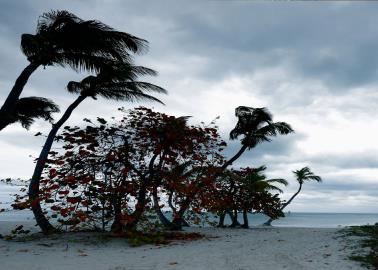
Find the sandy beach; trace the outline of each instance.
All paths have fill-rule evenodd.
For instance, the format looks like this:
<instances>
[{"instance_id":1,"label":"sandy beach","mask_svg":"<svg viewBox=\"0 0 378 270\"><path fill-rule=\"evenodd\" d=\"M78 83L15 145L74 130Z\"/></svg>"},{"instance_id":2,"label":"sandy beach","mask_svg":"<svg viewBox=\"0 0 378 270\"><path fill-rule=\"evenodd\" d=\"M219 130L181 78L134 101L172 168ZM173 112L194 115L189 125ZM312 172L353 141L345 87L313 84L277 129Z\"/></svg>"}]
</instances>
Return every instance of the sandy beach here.
<instances>
[{"instance_id":1,"label":"sandy beach","mask_svg":"<svg viewBox=\"0 0 378 270\"><path fill-rule=\"evenodd\" d=\"M282 269L299 270L305 269L311 270L328 269L332 270L363 269L358 263L346 258L352 253L353 238L342 236L339 229L255 227L248 230L242 229L228 229L206 228L198 229L190 228L189 231L195 231L205 234L206 238L200 240L188 242L177 241L168 245L155 246L151 245L146 245L138 247L130 247L124 239L103 240L99 235L91 233L75 233L42 237L32 241L20 242L0 240L0 269L29 270L75 269L79 267L83 270L111 270L180 269L184 270L191 269L244 270L248 269L259 270L278 270ZM3 234L15 224L11 222L4 222L0 230Z\"/></svg>"}]
</instances>

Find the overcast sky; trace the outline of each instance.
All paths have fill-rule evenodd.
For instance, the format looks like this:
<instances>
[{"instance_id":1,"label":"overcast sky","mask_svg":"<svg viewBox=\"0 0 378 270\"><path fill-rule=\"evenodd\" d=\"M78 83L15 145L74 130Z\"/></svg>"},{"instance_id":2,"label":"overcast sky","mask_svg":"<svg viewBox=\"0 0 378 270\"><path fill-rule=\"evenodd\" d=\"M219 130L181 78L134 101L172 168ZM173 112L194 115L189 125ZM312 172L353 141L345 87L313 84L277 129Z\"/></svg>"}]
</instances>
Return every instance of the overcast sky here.
<instances>
[{"instance_id":1,"label":"overcast sky","mask_svg":"<svg viewBox=\"0 0 378 270\"><path fill-rule=\"evenodd\" d=\"M237 120L233 114L236 106L266 107L273 113L275 121L286 121L292 125L296 133L259 146L243 156L234 166L258 166L266 164L268 176L286 178L290 183L283 196L286 200L297 188L291 171L307 166L323 178L324 183L305 184L303 191L287 210L294 211L329 212L378 212L378 77L378 4L374 2L262 2L221 0L205 1L138 1L113 0L17 1L0 0L0 99L1 105L18 75L28 63L19 48L21 33L34 33L38 16L44 12L54 9L65 9L84 19L97 19L115 28L148 40L150 45L149 53L136 57L136 62L157 70L160 76L149 80L169 90L169 94L159 96L167 106L148 103L133 104L98 100L86 100L74 113L68 124L80 124L82 118L119 116L117 108L121 106L128 108L139 105L151 106L158 110L177 115L192 115L192 123L209 122L217 116L221 117L218 122L222 136L226 139ZM33 137L37 131L48 132L50 124L38 120L28 132L17 125L9 126L0 133L0 178L11 177L29 178L33 170L33 157L37 156L44 141L43 137ZM82 79L86 74L78 74L68 69L47 67L38 69L32 76L24 90L23 96L42 96L53 99L64 110L76 97L67 93L65 87L68 81ZM226 151L230 154L238 149L239 143L233 142Z\"/></svg>"}]
</instances>

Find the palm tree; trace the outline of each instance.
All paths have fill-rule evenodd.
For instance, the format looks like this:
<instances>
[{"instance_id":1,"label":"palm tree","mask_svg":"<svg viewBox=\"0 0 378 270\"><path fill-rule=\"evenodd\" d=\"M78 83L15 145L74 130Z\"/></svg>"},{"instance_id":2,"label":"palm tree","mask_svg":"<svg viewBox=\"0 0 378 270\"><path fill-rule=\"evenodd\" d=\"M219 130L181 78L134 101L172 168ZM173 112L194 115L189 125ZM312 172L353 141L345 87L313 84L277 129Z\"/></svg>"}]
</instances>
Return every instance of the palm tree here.
<instances>
[{"instance_id":1,"label":"palm tree","mask_svg":"<svg viewBox=\"0 0 378 270\"><path fill-rule=\"evenodd\" d=\"M53 119L51 115L53 113L59 112L59 107L50 100L45 98L37 97L28 97L24 98L18 99L14 107L13 113L9 119L10 123L20 122L24 128L28 129L34 121L35 118L41 118L47 121L52 121Z\"/></svg>"},{"instance_id":2,"label":"palm tree","mask_svg":"<svg viewBox=\"0 0 378 270\"><path fill-rule=\"evenodd\" d=\"M235 109L235 114L238 118L238 122L236 126L230 133L230 139L233 140L237 139L240 136L244 136L241 140L242 146L238 152L222 166L222 169L225 169L241 156L247 149L251 149L263 142L270 142L272 137L279 135L286 135L290 133L294 132L290 125L284 122L273 122L272 117L269 111L265 108L255 108L243 106L240 106Z\"/></svg>"},{"instance_id":3,"label":"palm tree","mask_svg":"<svg viewBox=\"0 0 378 270\"><path fill-rule=\"evenodd\" d=\"M300 192L304 183L308 181L311 181L322 182L322 181L321 177L316 175L311 171L309 167L305 167L301 169L293 171L294 176L295 174L296 179L299 184L299 187L296 193L294 193L292 197L282 206L281 211L289 205L293 200ZM265 221L264 225L270 226L273 219L271 218L266 222Z\"/></svg>"},{"instance_id":4,"label":"palm tree","mask_svg":"<svg viewBox=\"0 0 378 270\"><path fill-rule=\"evenodd\" d=\"M242 187L246 192L247 194L251 195L255 193L259 193L275 191L282 194L283 190L276 186L276 184L287 186L288 182L284 179L278 178L271 179L267 179L266 175L264 173L266 166L261 166L257 168L252 170L246 177L242 177L239 181ZM241 227L247 228L249 227L248 222L247 210L243 208L243 217L244 223Z\"/></svg>"},{"instance_id":5,"label":"palm tree","mask_svg":"<svg viewBox=\"0 0 378 270\"><path fill-rule=\"evenodd\" d=\"M288 182L284 179L280 178L268 179L264 172L266 170L266 166L261 166L259 167L254 169L244 177L240 178L239 182L240 181L245 189L252 192L273 191L275 191L281 193L283 192L281 188L277 187L276 184L280 184L286 186L288 185Z\"/></svg>"},{"instance_id":6,"label":"palm tree","mask_svg":"<svg viewBox=\"0 0 378 270\"><path fill-rule=\"evenodd\" d=\"M238 209L243 203L246 207L241 206L243 212L243 217L244 223L241 227L248 228L248 218L247 213L251 208L251 198L256 197L253 195L258 194L266 193L274 191L282 194L282 190L276 184L287 186L288 182L284 179L278 178L272 179L268 179L264 173L266 166L261 166L253 169L247 169L240 171L234 171L230 170L225 172L223 175L223 181L228 181L228 190L229 196L239 201L240 202L235 202L234 209L230 209L221 214L220 219L219 226L224 228L224 217L226 213L228 213L232 222L231 227L240 226L240 224L237 219Z\"/></svg>"},{"instance_id":7,"label":"palm tree","mask_svg":"<svg viewBox=\"0 0 378 270\"><path fill-rule=\"evenodd\" d=\"M61 11L51 11L43 14L39 18L35 35L29 34L23 34L21 38L21 48L30 63L20 74L4 103L0 110L0 130L14 122L14 117L17 113L16 106L24 87L32 73L40 66L69 66L77 71L85 70L92 72L98 72L105 64L117 61L127 63L131 60L129 52L140 53L144 51L147 47L147 41L123 32L116 31L112 28L101 22L94 20L90 20L86 21L67 11L63 10ZM44 118L34 112L29 114ZM43 106L37 110L43 111Z\"/></svg>"},{"instance_id":8,"label":"palm tree","mask_svg":"<svg viewBox=\"0 0 378 270\"><path fill-rule=\"evenodd\" d=\"M284 122L273 122L271 115L266 108L255 108L243 106L240 106L235 109L235 114L238 118L238 122L235 128L230 133L230 140L236 140L239 136L243 136L241 141L242 145L239 151L232 157L228 160L220 167L219 167L212 177L216 178L221 176L225 169L232 164L248 149L254 148L257 144L268 141L271 141L271 137L274 137L278 135L285 135L294 132L290 125ZM179 216L182 216L189 207L190 203L193 198L188 197L184 202L179 212ZM223 217L222 212L220 217Z\"/></svg>"},{"instance_id":9,"label":"palm tree","mask_svg":"<svg viewBox=\"0 0 378 270\"><path fill-rule=\"evenodd\" d=\"M99 96L103 97L107 99L132 101L145 99L163 103L158 99L144 92L167 93L164 89L151 83L136 81L138 75L156 75L155 71L144 67L127 64L116 63L112 67L108 66L103 68L97 76L88 76L80 82L69 82L67 86L68 91L72 93L80 93L77 98L66 110L60 119L53 125L48 135L45 143L39 155L29 187L29 198L32 203L32 209L37 223L45 234L53 230L53 226L49 222L44 215L39 202L39 185L44 166L55 137L59 129L67 120L75 108L89 96L95 99Z\"/></svg>"}]
</instances>

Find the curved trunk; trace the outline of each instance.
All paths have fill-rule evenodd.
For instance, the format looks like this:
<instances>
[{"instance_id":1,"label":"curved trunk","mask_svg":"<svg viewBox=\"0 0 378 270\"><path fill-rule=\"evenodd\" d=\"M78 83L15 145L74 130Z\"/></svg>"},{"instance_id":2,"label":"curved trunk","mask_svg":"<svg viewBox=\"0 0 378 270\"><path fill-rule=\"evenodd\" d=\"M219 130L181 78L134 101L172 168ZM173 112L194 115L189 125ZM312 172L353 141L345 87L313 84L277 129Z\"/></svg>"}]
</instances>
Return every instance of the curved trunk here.
<instances>
[{"instance_id":1,"label":"curved trunk","mask_svg":"<svg viewBox=\"0 0 378 270\"><path fill-rule=\"evenodd\" d=\"M182 230L182 227L190 227L189 223L181 216L178 216L174 217L174 218L172 222L174 230Z\"/></svg>"},{"instance_id":2,"label":"curved trunk","mask_svg":"<svg viewBox=\"0 0 378 270\"><path fill-rule=\"evenodd\" d=\"M72 112L86 97L84 96L79 96L67 109L58 122L54 124L48 135L44 145L41 151L36 165L33 174L31 181L29 185L29 200L32 202L31 205L32 210L38 226L40 227L43 233L48 233L54 230L54 228L49 222L45 216L41 208L39 197L39 193L40 179L50 151L56 135L61 126L65 123L70 116Z\"/></svg>"},{"instance_id":3,"label":"curved trunk","mask_svg":"<svg viewBox=\"0 0 378 270\"><path fill-rule=\"evenodd\" d=\"M175 230L182 230L182 227L190 227L190 225L183 217L185 213L189 207L191 200L187 198L181 206L179 210L180 211L174 211L173 214L173 218L172 223L174 226Z\"/></svg>"},{"instance_id":4,"label":"curved trunk","mask_svg":"<svg viewBox=\"0 0 378 270\"><path fill-rule=\"evenodd\" d=\"M288 200L290 201L288 201L284 204L280 210L282 210L291 203L294 198L299 194L302 188L302 184L300 184L298 191Z\"/></svg>"},{"instance_id":5,"label":"curved trunk","mask_svg":"<svg viewBox=\"0 0 378 270\"><path fill-rule=\"evenodd\" d=\"M173 225L165 216L161 210L160 205L159 207L159 202L157 190L156 184L153 188L152 195L153 199L154 209L160 221L163 225L164 227L168 228L172 228L172 224Z\"/></svg>"},{"instance_id":6,"label":"curved trunk","mask_svg":"<svg viewBox=\"0 0 378 270\"><path fill-rule=\"evenodd\" d=\"M188 196L185 200L177 214L174 218L172 222L173 223L177 226L189 226L189 224L182 218L186 211L189 207L191 202L194 198L196 194L195 192L192 196ZM239 151L230 159L224 163L220 169L221 169L222 172L224 170L240 157L245 151L248 147L244 145L243 145ZM237 220L237 216L236 218L235 225L233 220L233 223L231 226L239 226L240 224ZM220 173L221 172L216 172L218 173L215 173L214 177L217 177ZM232 217L232 214L229 216Z\"/></svg>"},{"instance_id":7,"label":"curved trunk","mask_svg":"<svg viewBox=\"0 0 378 270\"><path fill-rule=\"evenodd\" d=\"M228 166L232 165L232 163L238 159L245 151L248 147L244 145L243 145L239 151L230 159L225 162L221 168L222 171L228 167Z\"/></svg>"},{"instance_id":8,"label":"curved trunk","mask_svg":"<svg viewBox=\"0 0 378 270\"><path fill-rule=\"evenodd\" d=\"M240 225L240 224L238 220L238 214L237 210L233 210L233 214L231 211L228 211L228 213L231 219L232 223L230 226L231 227L241 226Z\"/></svg>"},{"instance_id":9,"label":"curved trunk","mask_svg":"<svg viewBox=\"0 0 378 270\"><path fill-rule=\"evenodd\" d=\"M189 226L189 224L182 218L184 214L189 207L191 202L194 198L196 194L195 192L192 196L188 196L185 200L178 213L179 218L174 218L173 223L180 224L182 225L180 226ZM214 177L216 177L224 170L240 157L245 151L248 147L244 145L243 145L239 151L230 159L223 164L220 172L215 173ZM240 225L241 224L236 221L236 225ZM176 221L174 220L177 219Z\"/></svg>"},{"instance_id":10,"label":"curved trunk","mask_svg":"<svg viewBox=\"0 0 378 270\"><path fill-rule=\"evenodd\" d=\"M177 230L182 230L182 227L190 227L190 224L181 216L176 216L173 220L172 222L174 226L174 229Z\"/></svg>"},{"instance_id":11,"label":"curved trunk","mask_svg":"<svg viewBox=\"0 0 378 270\"><path fill-rule=\"evenodd\" d=\"M302 188L302 184L300 184L298 191L283 205L280 210L282 211L285 207L289 205L292 201L300 192ZM263 225L267 226L271 226L271 223L275 220L271 218L270 219L263 224Z\"/></svg>"},{"instance_id":12,"label":"curved trunk","mask_svg":"<svg viewBox=\"0 0 378 270\"><path fill-rule=\"evenodd\" d=\"M172 214L175 214L176 212L176 210L174 206L173 205L172 201L173 195L173 191L170 190L170 192L168 198L168 204L170 207L172 211Z\"/></svg>"},{"instance_id":13,"label":"curved trunk","mask_svg":"<svg viewBox=\"0 0 378 270\"><path fill-rule=\"evenodd\" d=\"M248 212L245 210L243 210L243 225L240 227L245 228L249 228L248 216Z\"/></svg>"},{"instance_id":14,"label":"curved trunk","mask_svg":"<svg viewBox=\"0 0 378 270\"><path fill-rule=\"evenodd\" d=\"M147 197L146 199L147 193L147 185L145 181L142 182L144 182L141 187L139 191L137 202L136 204L134 213L132 214L133 220L128 223L124 226L127 231L134 231L137 229L136 227L144 212L147 201Z\"/></svg>"},{"instance_id":15,"label":"curved trunk","mask_svg":"<svg viewBox=\"0 0 378 270\"><path fill-rule=\"evenodd\" d=\"M179 212L177 212L172 202L173 192L172 192L169 194L168 203L172 211L172 217L173 215L172 221L172 225L173 225L175 230L182 230L182 227L190 227L189 223L184 219L183 219L182 215L186 212L187 208L186 205L184 208L184 206L180 208Z\"/></svg>"},{"instance_id":16,"label":"curved trunk","mask_svg":"<svg viewBox=\"0 0 378 270\"><path fill-rule=\"evenodd\" d=\"M121 216L122 212L121 211L121 203L119 199L118 197L113 205L114 205L114 220L111 226L111 231L115 233L118 233L122 231L122 227ZM103 226L102 230L105 231L105 225L103 222Z\"/></svg>"},{"instance_id":17,"label":"curved trunk","mask_svg":"<svg viewBox=\"0 0 378 270\"><path fill-rule=\"evenodd\" d=\"M137 202L135 206L135 210L132 215L133 220L129 222L125 225L125 229L129 231L134 231L137 229L137 225L144 213L147 202L147 197L148 187L151 187L151 181L153 181L154 177L154 169L153 167L155 162L159 155L160 154L154 154L154 155L151 159L148 166L150 174L148 178L147 178L139 173L138 173L141 178L142 183L141 184L138 195Z\"/></svg>"},{"instance_id":18,"label":"curved trunk","mask_svg":"<svg viewBox=\"0 0 378 270\"><path fill-rule=\"evenodd\" d=\"M224 227L224 222L226 213L225 212L221 212L219 215L219 218L218 227Z\"/></svg>"},{"instance_id":19,"label":"curved trunk","mask_svg":"<svg viewBox=\"0 0 378 270\"><path fill-rule=\"evenodd\" d=\"M8 125L14 122L14 120L12 116L12 111L16 102L17 102L23 90L23 89L32 73L41 65L34 63L30 63L21 73L18 78L17 78L13 87L12 88L0 110L0 131Z\"/></svg>"}]
</instances>

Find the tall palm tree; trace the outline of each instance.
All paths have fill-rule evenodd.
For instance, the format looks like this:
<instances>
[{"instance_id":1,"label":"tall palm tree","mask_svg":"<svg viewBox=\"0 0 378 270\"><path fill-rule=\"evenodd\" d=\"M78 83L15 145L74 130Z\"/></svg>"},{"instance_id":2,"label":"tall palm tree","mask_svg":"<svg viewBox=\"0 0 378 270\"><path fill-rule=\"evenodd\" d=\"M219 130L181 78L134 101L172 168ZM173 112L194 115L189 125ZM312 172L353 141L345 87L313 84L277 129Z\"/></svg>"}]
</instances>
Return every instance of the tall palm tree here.
<instances>
[{"instance_id":1,"label":"tall palm tree","mask_svg":"<svg viewBox=\"0 0 378 270\"><path fill-rule=\"evenodd\" d=\"M228 160L214 173L213 177L216 178L222 175L222 174L227 167L231 165L248 149L252 149L258 144L263 142L270 141L272 137L279 135L285 135L294 132L290 125L284 122L273 122L272 116L266 108L255 108L243 106L240 106L235 109L235 114L238 118L238 122L235 128L230 133L230 140L236 140L239 136L243 136L241 141L242 145L239 151L232 157ZM182 205L179 216L182 216L188 208L193 197L187 197Z\"/></svg>"},{"instance_id":2,"label":"tall palm tree","mask_svg":"<svg viewBox=\"0 0 378 270\"><path fill-rule=\"evenodd\" d=\"M16 106L24 87L32 73L40 66L69 66L77 71L84 70L94 72L100 71L104 64L116 61L128 63L130 59L130 52L137 53L143 52L147 47L147 41L123 32L116 31L112 28L101 22L94 20L83 20L68 11L63 10L61 11L52 11L42 14L38 21L36 34L23 34L21 37L21 48L30 63L20 74L4 103L0 110L0 130L14 122L14 118ZM36 116L43 117L35 112Z\"/></svg>"},{"instance_id":3,"label":"tall palm tree","mask_svg":"<svg viewBox=\"0 0 378 270\"><path fill-rule=\"evenodd\" d=\"M294 193L292 197L282 206L281 210L282 210L287 207L300 192L304 183L310 181L322 182L322 181L321 177L316 175L311 171L309 167L305 167L303 168L298 170L292 171L296 178L296 180L299 184L299 187L296 193ZM267 222L264 223L264 225L270 226L273 220L271 217Z\"/></svg>"},{"instance_id":4,"label":"tall palm tree","mask_svg":"<svg viewBox=\"0 0 378 270\"><path fill-rule=\"evenodd\" d=\"M90 96L95 99L99 96L109 99L118 100L132 101L144 99L150 100L162 103L160 100L146 93L146 92L167 93L163 88L147 82L136 81L139 75L156 75L155 71L144 67L121 63L117 63L112 66L104 67L97 76L89 76L79 82L69 82L67 86L68 91L74 93L80 94L75 101L68 107L60 119L53 125L48 135L45 143L39 155L29 187L29 198L32 203L32 210L38 224L45 234L53 230L53 226L49 222L44 215L39 202L39 188L40 180L47 158L55 137L59 129L67 120L75 108L83 101Z\"/></svg>"},{"instance_id":5,"label":"tall palm tree","mask_svg":"<svg viewBox=\"0 0 378 270\"><path fill-rule=\"evenodd\" d=\"M240 106L235 109L235 114L238 118L238 122L236 126L230 133L230 139L233 140L237 139L240 136L244 136L241 140L242 146L238 152L222 166L222 169L225 169L241 156L247 149L251 149L263 142L270 142L272 137L279 135L286 135L290 133L294 132L290 125L284 122L273 122L272 116L270 112L265 108L255 108L243 106Z\"/></svg>"}]
</instances>

